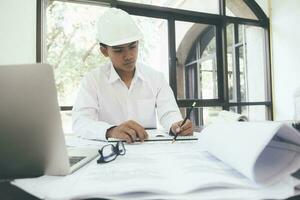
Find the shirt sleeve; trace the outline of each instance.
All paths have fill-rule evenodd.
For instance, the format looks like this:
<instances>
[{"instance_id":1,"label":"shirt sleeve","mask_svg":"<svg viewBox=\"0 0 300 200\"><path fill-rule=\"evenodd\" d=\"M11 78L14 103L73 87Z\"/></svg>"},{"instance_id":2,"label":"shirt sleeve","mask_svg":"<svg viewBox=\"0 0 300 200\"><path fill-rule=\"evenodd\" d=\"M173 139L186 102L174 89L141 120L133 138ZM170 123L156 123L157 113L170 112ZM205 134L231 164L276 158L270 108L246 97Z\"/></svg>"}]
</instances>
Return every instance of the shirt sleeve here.
<instances>
[{"instance_id":1,"label":"shirt sleeve","mask_svg":"<svg viewBox=\"0 0 300 200\"><path fill-rule=\"evenodd\" d=\"M97 94L97 82L91 75L87 75L82 81L80 85L76 100L73 107L72 114L72 128L75 134L83 138L90 139L107 140L106 135L106 131L110 128L114 126L114 125L108 123L103 121L98 121L99 111L100 113L100 108L98 99Z\"/></svg>"},{"instance_id":2,"label":"shirt sleeve","mask_svg":"<svg viewBox=\"0 0 300 200\"><path fill-rule=\"evenodd\" d=\"M179 109L175 99L174 94L172 90L167 82L164 78L162 74L159 80L161 80L159 85L156 99L157 99L156 103L157 109L157 115L160 123L164 128L167 132L171 128L172 124L181 120L182 120L182 117Z\"/></svg>"}]
</instances>

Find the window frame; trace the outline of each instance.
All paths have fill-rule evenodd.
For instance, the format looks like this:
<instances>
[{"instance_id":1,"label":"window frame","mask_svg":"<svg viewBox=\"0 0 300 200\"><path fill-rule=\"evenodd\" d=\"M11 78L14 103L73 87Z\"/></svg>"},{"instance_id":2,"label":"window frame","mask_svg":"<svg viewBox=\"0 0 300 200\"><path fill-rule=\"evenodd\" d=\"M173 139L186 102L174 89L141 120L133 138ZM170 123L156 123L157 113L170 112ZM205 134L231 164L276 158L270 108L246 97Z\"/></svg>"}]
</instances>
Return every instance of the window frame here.
<instances>
[{"instance_id":1,"label":"window frame","mask_svg":"<svg viewBox=\"0 0 300 200\"><path fill-rule=\"evenodd\" d=\"M179 107L182 108L187 108L194 102L196 102L196 107L221 107L225 110L229 110L230 107L236 106L239 108L242 106L251 106L262 105L266 106L266 119L273 120L273 107L271 73L270 44L270 21L263 11L255 1L256 0L243 0L257 17L258 20L236 17L226 16L226 0L219 0L219 14L214 14L192 11L143 4L114 0L58 0L61 1L97 5L103 5L111 7L116 7L124 10L133 15L164 19L168 21L168 37L169 59L169 82L173 91ZM216 46L218 89L218 99L177 99L177 83L176 60L175 33L175 21L182 21L207 24L216 26ZM262 27L265 31L265 42L266 50L265 54L266 62L266 93L267 101L253 102L229 102L228 89L227 53L226 26L232 23L236 26L241 25L248 25ZM44 29L44 19L47 0L37 0L36 21L36 62L43 62ZM72 110L72 106L60 106L61 111L67 111ZM241 109L238 109L239 114Z\"/></svg>"}]
</instances>

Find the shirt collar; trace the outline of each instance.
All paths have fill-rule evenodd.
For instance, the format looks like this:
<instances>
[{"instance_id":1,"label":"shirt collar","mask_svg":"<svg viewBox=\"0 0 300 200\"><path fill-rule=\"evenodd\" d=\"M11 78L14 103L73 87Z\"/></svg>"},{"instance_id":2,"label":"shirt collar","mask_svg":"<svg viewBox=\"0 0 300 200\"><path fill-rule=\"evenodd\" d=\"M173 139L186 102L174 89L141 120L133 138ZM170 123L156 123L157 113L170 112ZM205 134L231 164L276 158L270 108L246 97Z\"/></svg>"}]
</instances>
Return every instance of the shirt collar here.
<instances>
[{"instance_id":1,"label":"shirt collar","mask_svg":"<svg viewBox=\"0 0 300 200\"><path fill-rule=\"evenodd\" d=\"M110 62L109 66L110 68L109 83L112 83L118 80L122 80L121 79L117 73L114 67L113 68L113 64ZM136 68L135 73L133 79L135 79L139 78L143 81L145 81L145 77L143 73L142 72L141 66L137 63L136 64Z\"/></svg>"},{"instance_id":2,"label":"shirt collar","mask_svg":"<svg viewBox=\"0 0 300 200\"><path fill-rule=\"evenodd\" d=\"M109 83L112 83L118 80L119 78L120 80L120 78L113 66L114 65L110 62L109 66L110 70L109 81Z\"/></svg>"},{"instance_id":3,"label":"shirt collar","mask_svg":"<svg viewBox=\"0 0 300 200\"><path fill-rule=\"evenodd\" d=\"M146 80L142 70L142 66L137 63L136 66L135 76L138 78L139 78L143 81L145 81Z\"/></svg>"}]
</instances>

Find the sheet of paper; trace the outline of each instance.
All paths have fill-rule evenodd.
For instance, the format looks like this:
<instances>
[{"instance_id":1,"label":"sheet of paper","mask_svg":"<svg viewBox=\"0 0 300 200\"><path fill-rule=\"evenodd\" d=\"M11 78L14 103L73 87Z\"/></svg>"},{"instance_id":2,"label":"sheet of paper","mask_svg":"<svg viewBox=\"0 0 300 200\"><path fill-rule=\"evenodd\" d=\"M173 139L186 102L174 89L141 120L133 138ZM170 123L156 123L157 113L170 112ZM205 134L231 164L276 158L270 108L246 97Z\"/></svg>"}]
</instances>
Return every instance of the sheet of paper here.
<instances>
[{"instance_id":1,"label":"sheet of paper","mask_svg":"<svg viewBox=\"0 0 300 200\"><path fill-rule=\"evenodd\" d=\"M239 200L244 199L242 200L265 199L285 199L293 195L298 195L294 191L294 186L299 184L299 180L297 180L291 177L285 177L287 178L278 183L271 186L258 189L236 188L206 188L198 190L194 192L188 193L183 195L179 194L175 195L169 195L142 193L129 193L120 195L110 196L105 197L111 199L116 199L120 198L123 200L128 200L137 199L141 200L160 199L166 199L170 200L175 199L191 199L196 200L200 199L211 200L217 199L228 200L232 200L234 199Z\"/></svg>"},{"instance_id":2,"label":"sheet of paper","mask_svg":"<svg viewBox=\"0 0 300 200\"><path fill-rule=\"evenodd\" d=\"M202 131L200 135L203 144L209 152L234 168L255 182L263 184L268 184L277 181L280 177L292 172L294 169L290 168L292 161L296 161L292 164L299 167L300 163L299 158L296 153L288 150L277 149L273 147L265 149L275 135L280 133L283 131L286 133L293 129L286 127L289 131L280 128L284 127L282 123L268 122L236 122L234 123L216 123L209 126ZM267 154L261 158L262 153Z\"/></svg>"},{"instance_id":3,"label":"sheet of paper","mask_svg":"<svg viewBox=\"0 0 300 200\"><path fill-rule=\"evenodd\" d=\"M66 140L66 146L69 147L89 147L100 148L108 143L105 141L94 140L84 139L79 137L75 135L67 135L65 136Z\"/></svg>"}]
</instances>

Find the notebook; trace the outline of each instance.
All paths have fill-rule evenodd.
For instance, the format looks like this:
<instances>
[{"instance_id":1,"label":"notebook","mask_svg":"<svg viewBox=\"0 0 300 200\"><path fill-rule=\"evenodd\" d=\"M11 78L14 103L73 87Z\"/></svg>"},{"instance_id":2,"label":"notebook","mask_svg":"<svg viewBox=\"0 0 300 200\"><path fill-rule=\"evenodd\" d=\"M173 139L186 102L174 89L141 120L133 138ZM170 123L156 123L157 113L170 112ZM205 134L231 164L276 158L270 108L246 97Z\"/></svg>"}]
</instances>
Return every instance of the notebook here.
<instances>
[{"instance_id":1,"label":"notebook","mask_svg":"<svg viewBox=\"0 0 300 200\"><path fill-rule=\"evenodd\" d=\"M57 98L57 94L52 67L46 64L31 64L29 65L12 65L0 66L0 157L1 162L0 167L0 178L9 178L32 177L45 174L50 175L66 175L78 169L90 161L98 155L97 149L82 149L73 148L67 150L65 143L60 114Z\"/></svg>"},{"instance_id":2,"label":"notebook","mask_svg":"<svg viewBox=\"0 0 300 200\"><path fill-rule=\"evenodd\" d=\"M147 134L148 132L148 139L145 139L144 142L151 142L168 141L172 142L174 138L175 137L168 134L168 133L162 130L154 129L146 130ZM192 136L178 136L176 139L176 141L197 141L198 139L199 138L195 135L190 135ZM108 138L108 142L116 142L121 141L123 140L112 138ZM135 140L138 142L139 142L139 139Z\"/></svg>"}]
</instances>

